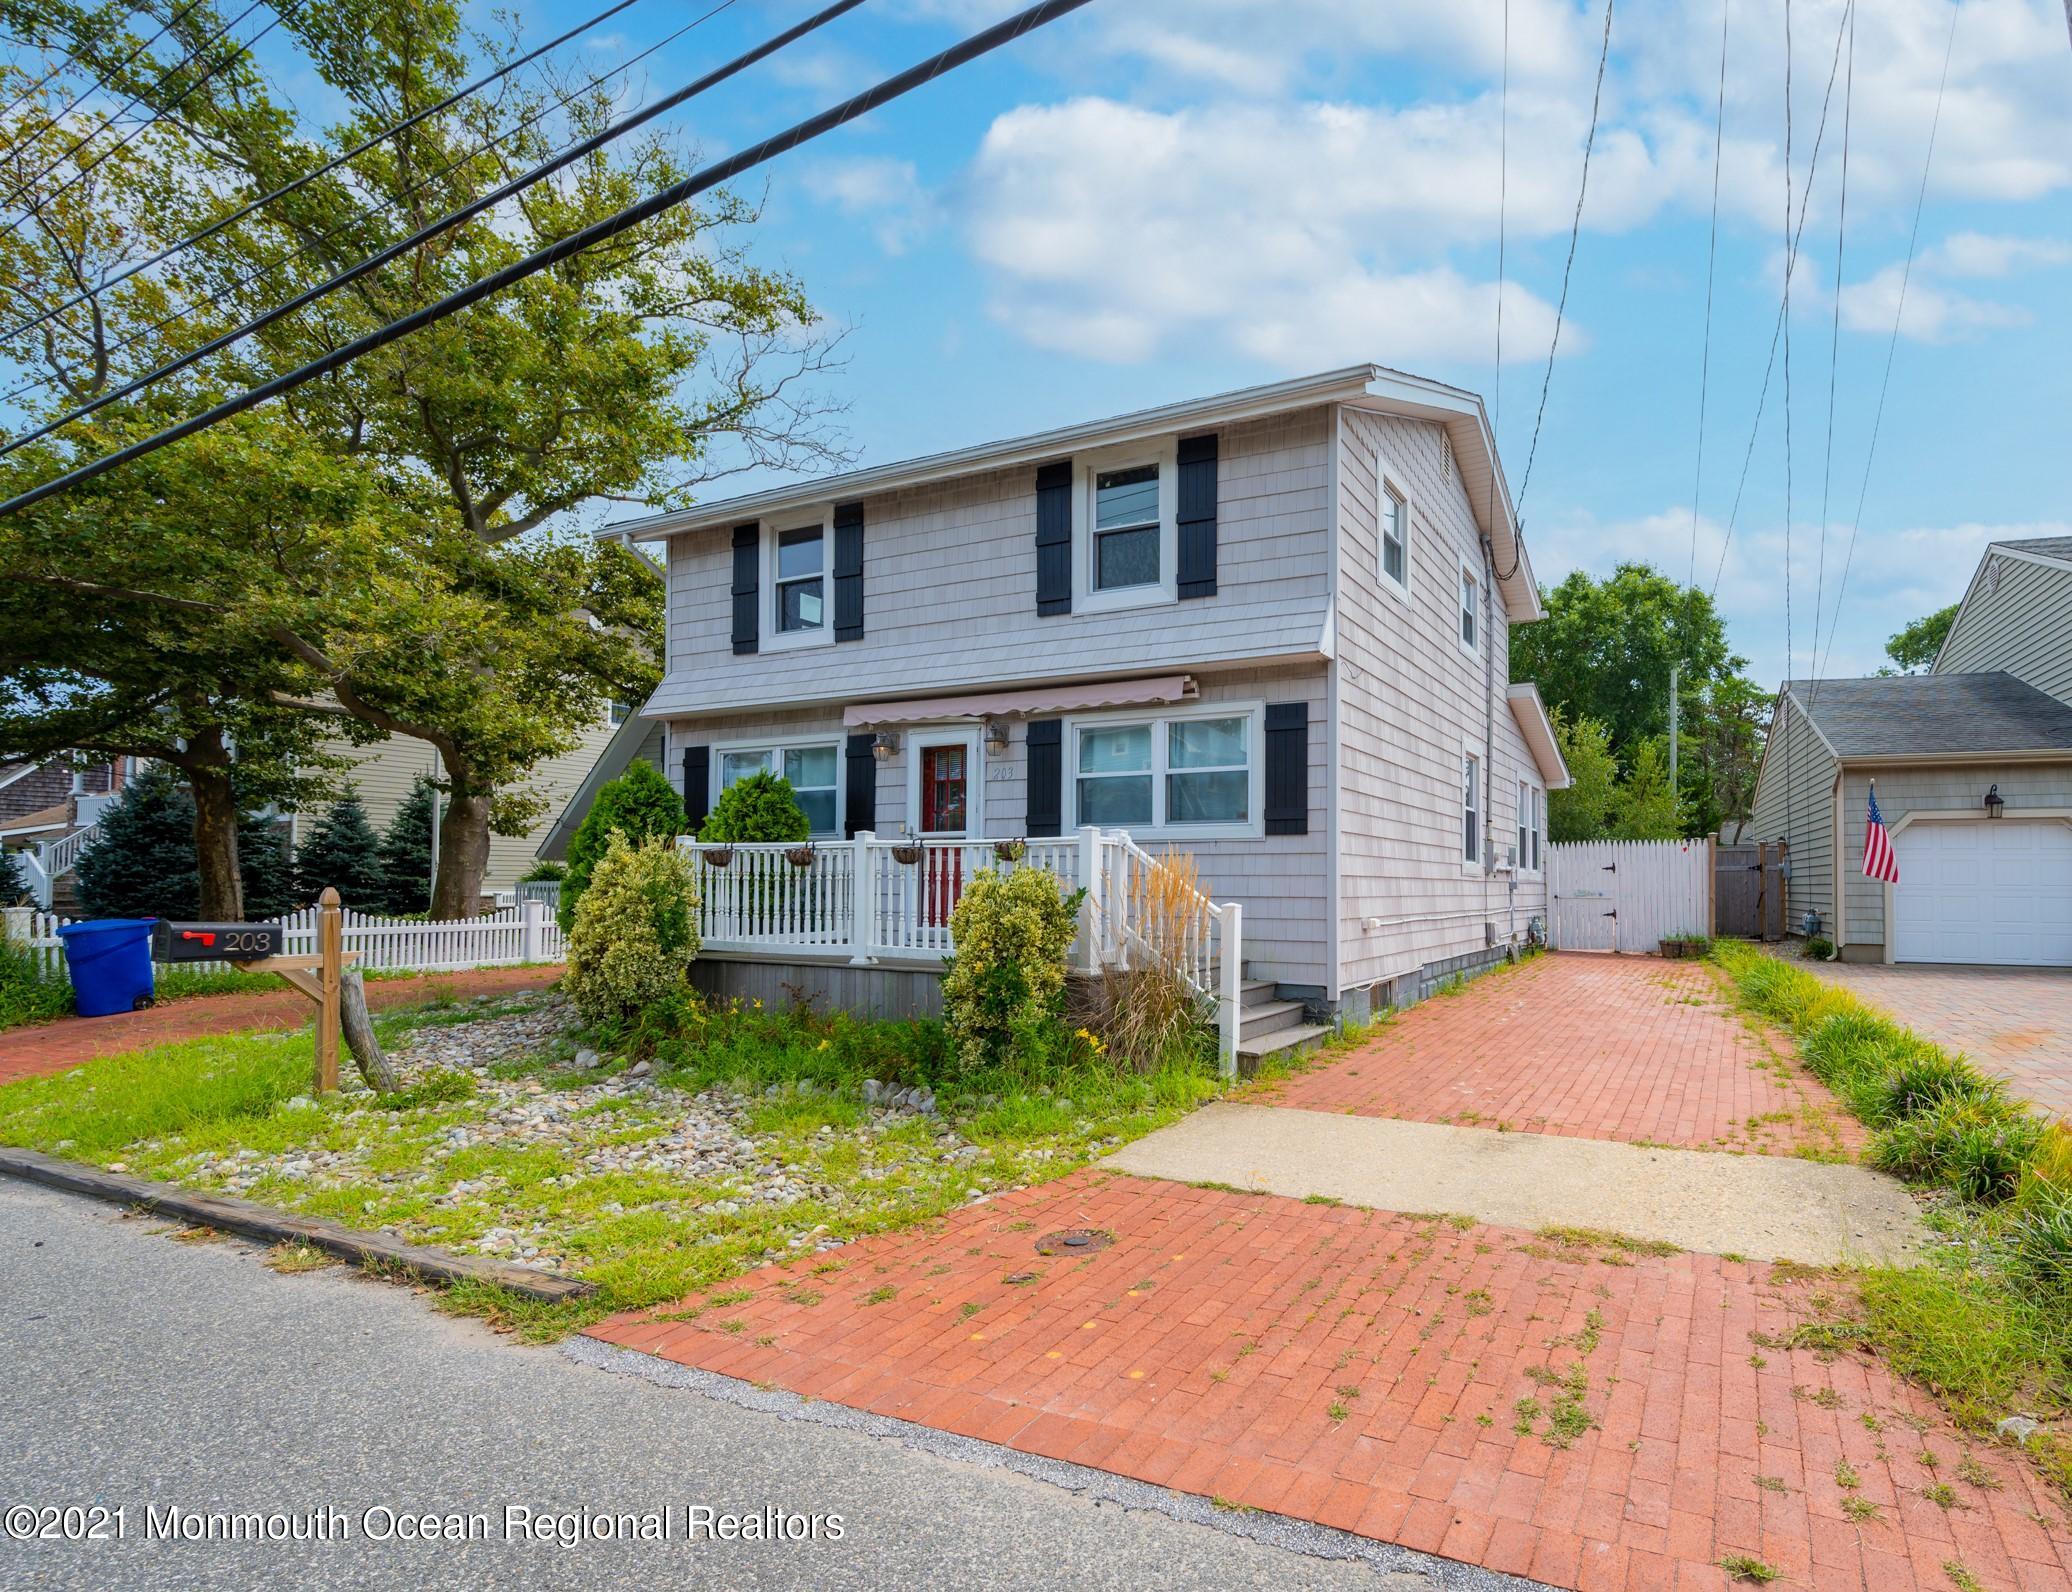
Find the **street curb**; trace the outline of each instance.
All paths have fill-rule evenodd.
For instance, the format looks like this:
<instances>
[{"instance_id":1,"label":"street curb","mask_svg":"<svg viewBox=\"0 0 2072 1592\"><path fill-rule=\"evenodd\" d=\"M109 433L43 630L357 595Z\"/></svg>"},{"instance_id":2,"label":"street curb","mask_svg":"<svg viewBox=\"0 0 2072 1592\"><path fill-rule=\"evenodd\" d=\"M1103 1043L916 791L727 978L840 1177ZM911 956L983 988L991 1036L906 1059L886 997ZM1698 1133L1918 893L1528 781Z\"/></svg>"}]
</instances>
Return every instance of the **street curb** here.
<instances>
[{"instance_id":1,"label":"street curb","mask_svg":"<svg viewBox=\"0 0 2072 1592\"><path fill-rule=\"evenodd\" d=\"M196 1191L116 1173L31 1150L0 1148L0 1175L237 1234L266 1243L297 1242L349 1261L395 1267L438 1282L478 1281L552 1303L588 1296L596 1285L502 1262L409 1244L390 1235L353 1230L327 1219L299 1216L239 1198Z\"/></svg>"},{"instance_id":2,"label":"street curb","mask_svg":"<svg viewBox=\"0 0 2072 1592\"><path fill-rule=\"evenodd\" d=\"M1208 1498L888 1417L753 1384L578 1335L564 1343L560 1352L581 1365L665 1387L690 1391L744 1409L889 1440L943 1459L1009 1472L1066 1489L1100 1503L1153 1511L1183 1523L1205 1526L1268 1546L1323 1559L1359 1562L1382 1574L1423 1576L1431 1585L1459 1592L1553 1592L1545 1584L1266 1511L1238 1511L1216 1507Z\"/></svg>"}]
</instances>

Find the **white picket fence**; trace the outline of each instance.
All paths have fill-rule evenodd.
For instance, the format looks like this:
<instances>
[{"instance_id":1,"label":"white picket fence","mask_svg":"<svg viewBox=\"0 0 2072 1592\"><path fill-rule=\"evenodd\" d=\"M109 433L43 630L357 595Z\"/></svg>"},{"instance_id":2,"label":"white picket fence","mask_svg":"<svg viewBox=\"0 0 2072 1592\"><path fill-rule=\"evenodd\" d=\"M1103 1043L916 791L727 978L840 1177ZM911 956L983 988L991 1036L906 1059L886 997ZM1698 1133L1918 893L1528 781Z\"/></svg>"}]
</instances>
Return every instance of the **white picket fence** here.
<instances>
[{"instance_id":1,"label":"white picket fence","mask_svg":"<svg viewBox=\"0 0 2072 1592\"><path fill-rule=\"evenodd\" d=\"M1550 902L1550 943L1554 949L1653 954L1663 939L1681 933L1712 934L1713 859L1710 839L1689 840L1566 842L1547 847L1547 873Z\"/></svg>"},{"instance_id":2,"label":"white picket fence","mask_svg":"<svg viewBox=\"0 0 2072 1592\"><path fill-rule=\"evenodd\" d=\"M346 909L342 914L343 950L358 953L357 965L364 970L448 971L506 965L561 962L565 953L563 935L551 912L543 903L527 902L473 919L431 922L392 919ZM73 920L29 909L7 909L6 935L10 942L28 951L46 973L54 976L64 970L63 942L57 928ZM284 955L315 955L317 948L317 908L311 907L283 917ZM231 963L182 964L200 970L223 970Z\"/></svg>"}]
</instances>

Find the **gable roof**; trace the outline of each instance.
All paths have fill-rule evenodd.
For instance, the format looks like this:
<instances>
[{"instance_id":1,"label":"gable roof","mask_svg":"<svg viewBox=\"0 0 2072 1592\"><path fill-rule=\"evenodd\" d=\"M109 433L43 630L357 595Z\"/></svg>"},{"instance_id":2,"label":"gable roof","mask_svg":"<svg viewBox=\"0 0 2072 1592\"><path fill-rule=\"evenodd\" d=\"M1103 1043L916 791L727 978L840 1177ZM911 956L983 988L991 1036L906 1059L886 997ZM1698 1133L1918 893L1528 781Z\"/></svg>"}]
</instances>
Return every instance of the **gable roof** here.
<instances>
[{"instance_id":1,"label":"gable roof","mask_svg":"<svg viewBox=\"0 0 2072 1592\"><path fill-rule=\"evenodd\" d=\"M2072 536L2050 536L1996 541L1988 546L2026 553L2040 557L2072 563Z\"/></svg>"},{"instance_id":2,"label":"gable roof","mask_svg":"<svg viewBox=\"0 0 2072 1592\"><path fill-rule=\"evenodd\" d=\"M1544 616L1489 422L1478 394L1371 362L867 468L801 480L771 489L604 527L601 534L637 542L722 527L803 507L1054 459L1087 449L1233 423L1331 403L1440 423L1446 429L1470 507L1504 577L1499 580L1509 618L1523 622Z\"/></svg>"},{"instance_id":3,"label":"gable roof","mask_svg":"<svg viewBox=\"0 0 2072 1592\"><path fill-rule=\"evenodd\" d=\"M2003 752L2072 751L2072 707L2002 671L1968 674L1931 674L1789 682L1785 690L1839 758L1922 757Z\"/></svg>"}]
</instances>

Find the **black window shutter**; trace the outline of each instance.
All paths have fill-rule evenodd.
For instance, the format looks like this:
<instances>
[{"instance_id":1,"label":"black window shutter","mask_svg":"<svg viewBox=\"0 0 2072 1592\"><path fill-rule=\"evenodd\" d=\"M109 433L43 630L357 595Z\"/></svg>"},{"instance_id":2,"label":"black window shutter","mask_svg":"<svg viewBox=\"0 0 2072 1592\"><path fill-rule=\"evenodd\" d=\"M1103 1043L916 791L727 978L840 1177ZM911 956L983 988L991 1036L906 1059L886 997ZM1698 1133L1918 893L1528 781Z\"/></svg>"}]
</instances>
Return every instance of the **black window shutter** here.
<instances>
[{"instance_id":1,"label":"black window shutter","mask_svg":"<svg viewBox=\"0 0 2072 1592\"><path fill-rule=\"evenodd\" d=\"M1039 466L1036 477L1037 611L1040 617L1071 613L1072 571L1071 483L1073 470L1069 460Z\"/></svg>"},{"instance_id":2,"label":"black window shutter","mask_svg":"<svg viewBox=\"0 0 2072 1592\"><path fill-rule=\"evenodd\" d=\"M863 562L864 556L864 507L861 501L836 505L833 516L833 596L834 638L837 643L860 640L864 634Z\"/></svg>"},{"instance_id":3,"label":"black window shutter","mask_svg":"<svg viewBox=\"0 0 2072 1592\"><path fill-rule=\"evenodd\" d=\"M859 832L876 830L875 814L877 771L873 747L876 736L868 731L847 736L845 742L845 835L853 839Z\"/></svg>"},{"instance_id":4,"label":"black window shutter","mask_svg":"<svg viewBox=\"0 0 2072 1592\"><path fill-rule=\"evenodd\" d=\"M682 755L683 788L682 793L686 816L686 833L695 835L702 826L710 811L710 747L706 745L685 746Z\"/></svg>"},{"instance_id":5,"label":"black window shutter","mask_svg":"<svg viewBox=\"0 0 2072 1592\"><path fill-rule=\"evenodd\" d=\"M1215 434L1180 438L1177 451L1177 517L1178 551L1177 594L1180 599L1211 597L1217 593L1217 484L1218 440Z\"/></svg>"},{"instance_id":6,"label":"black window shutter","mask_svg":"<svg viewBox=\"0 0 2072 1592\"><path fill-rule=\"evenodd\" d=\"M1268 704L1265 709L1265 773L1264 830L1267 835L1302 835L1308 833L1308 742L1307 703Z\"/></svg>"},{"instance_id":7,"label":"black window shutter","mask_svg":"<svg viewBox=\"0 0 2072 1592\"><path fill-rule=\"evenodd\" d=\"M759 564L760 525L753 523L736 526L733 532L732 647L735 655L752 654L758 652Z\"/></svg>"},{"instance_id":8,"label":"black window shutter","mask_svg":"<svg viewBox=\"0 0 2072 1592\"><path fill-rule=\"evenodd\" d=\"M1063 831L1062 796L1063 792L1062 721L1057 719L1029 721L1027 728L1027 803L1026 830L1030 837L1059 836Z\"/></svg>"}]
</instances>

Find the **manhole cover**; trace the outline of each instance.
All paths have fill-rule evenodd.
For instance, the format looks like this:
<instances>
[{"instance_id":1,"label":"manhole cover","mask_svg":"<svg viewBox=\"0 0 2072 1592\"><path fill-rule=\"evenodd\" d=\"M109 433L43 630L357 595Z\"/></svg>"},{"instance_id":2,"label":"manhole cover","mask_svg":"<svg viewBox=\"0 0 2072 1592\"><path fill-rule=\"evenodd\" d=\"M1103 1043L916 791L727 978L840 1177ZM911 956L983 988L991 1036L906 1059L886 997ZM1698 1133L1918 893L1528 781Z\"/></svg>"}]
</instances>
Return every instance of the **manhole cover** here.
<instances>
[{"instance_id":1,"label":"manhole cover","mask_svg":"<svg viewBox=\"0 0 2072 1592\"><path fill-rule=\"evenodd\" d=\"M1046 1255L1067 1255L1090 1254L1106 1248L1113 1242L1113 1234L1106 1231L1073 1229L1057 1232L1038 1239L1034 1247L1038 1253Z\"/></svg>"}]
</instances>

